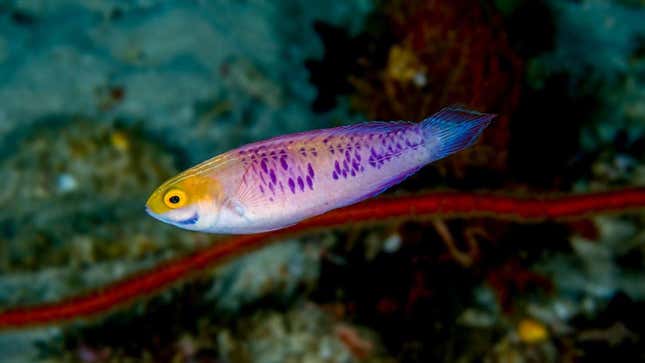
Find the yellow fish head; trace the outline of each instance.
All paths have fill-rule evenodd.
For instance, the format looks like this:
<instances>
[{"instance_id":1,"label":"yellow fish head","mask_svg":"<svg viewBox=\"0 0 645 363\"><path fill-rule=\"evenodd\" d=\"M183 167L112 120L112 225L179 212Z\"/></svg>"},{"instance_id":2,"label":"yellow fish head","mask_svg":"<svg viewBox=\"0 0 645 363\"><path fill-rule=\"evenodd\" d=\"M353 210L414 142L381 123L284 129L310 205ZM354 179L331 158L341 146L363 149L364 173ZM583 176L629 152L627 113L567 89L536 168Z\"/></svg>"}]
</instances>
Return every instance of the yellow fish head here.
<instances>
[{"instance_id":1,"label":"yellow fish head","mask_svg":"<svg viewBox=\"0 0 645 363\"><path fill-rule=\"evenodd\" d=\"M158 220L181 228L200 231L205 230L217 222L223 199L223 195L221 186L217 179L211 176L193 173L187 171L165 182L152 193L146 203L146 212Z\"/></svg>"}]
</instances>

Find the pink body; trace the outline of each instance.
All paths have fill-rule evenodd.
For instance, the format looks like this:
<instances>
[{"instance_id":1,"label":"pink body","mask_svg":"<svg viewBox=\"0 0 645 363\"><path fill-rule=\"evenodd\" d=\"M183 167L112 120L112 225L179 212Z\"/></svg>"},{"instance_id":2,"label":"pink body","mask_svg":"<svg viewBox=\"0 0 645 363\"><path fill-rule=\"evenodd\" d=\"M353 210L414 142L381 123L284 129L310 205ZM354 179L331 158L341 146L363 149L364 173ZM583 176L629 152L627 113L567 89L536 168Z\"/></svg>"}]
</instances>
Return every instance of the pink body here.
<instances>
[{"instance_id":1,"label":"pink body","mask_svg":"<svg viewBox=\"0 0 645 363\"><path fill-rule=\"evenodd\" d=\"M213 233L253 233L283 228L299 221L373 196L396 184L428 163L449 155L471 145L494 116L461 109L449 109L441 111L420 123L398 122L370 122L357 125L292 134L250 144L217 156L182 173L160 186L148 200L147 211L155 218L182 228Z\"/></svg>"},{"instance_id":2,"label":"pink body","mask_svg":"<svg viewBox=\"0 0 645 363\"><path fill-rule=\"evenodd\" d=\"M235 231L253 232L279 228L318 214L365 199L378 193L414 172L431 160L430 149L418 124L400 122L394 123L373 122L367 124L294 134L254 143L231 151L222 156L235 161L226 163L225 167L217 169L217 177L224 189L224 194L234 196L240 203L249 225L232 225L230 220L217 225L230 225Z\"/></svg>"}]
</instances>

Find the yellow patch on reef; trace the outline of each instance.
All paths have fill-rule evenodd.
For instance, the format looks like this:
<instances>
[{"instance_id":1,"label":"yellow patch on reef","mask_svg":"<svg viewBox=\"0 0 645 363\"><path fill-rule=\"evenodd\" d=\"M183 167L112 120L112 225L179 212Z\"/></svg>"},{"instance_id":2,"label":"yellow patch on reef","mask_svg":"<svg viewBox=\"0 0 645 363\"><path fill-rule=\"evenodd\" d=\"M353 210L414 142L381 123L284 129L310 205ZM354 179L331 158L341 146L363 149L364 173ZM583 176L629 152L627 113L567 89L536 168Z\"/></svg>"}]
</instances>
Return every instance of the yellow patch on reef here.
<instances>
[{"instance_id":1,"label":"yellow patch on reef","mask_svg":"<svg viewBox=\"0 0 645 363\"><path fill-rule=\"evenodd\" d=\"M403 46L394 45L390 50L388 57L388 62L386 70L386 74L387 78L406 83L417 80L417 82L420 82L422 78L425 78L426 68L418 59L413 51L407 47Z\"/></svg>"},{"instance_id":2,"label":"yellow patch on reef","mask_svg":"<svg viewBox=\"0 0 645 363\"><path fill-rule=\"evenodd\" d=\"M130 146L130 141L127 134L121 131L113 131L110 135L110 141L113 147L119 151L124 152L128 150Z\"/></svg>"},{"instance_id":3,"label":"yellow patch on reef","mask_svg":"<svg viewBox=\"0 0 645 363\"><path fill-rule=\"evenodd\" d=\"M153 212L159 214L165 213L171 210L164 201L165 195L168 191L174 189L183 192L182 197L187 199L182 201L182 206L186 206L195 203L209 199L218 199L221 192L221 187L219 183L214 177L206 176L202 174L191 174L182 173L164 183L156 190L152 194L145 205Z\"/></svg>"},{"instance_id":4,"label":"yellow patch on reef","mask_svg":"<svg viewBox=\"0 0 645 363\"><path fill-rule=\"evenodd\" d=\"M530 318L524 318L518 323L517 330L520 340L525 343L532 344L541 342L547 339L549 335L548 331L544 324L540 322Z\"/></svg>"}]
</instances>

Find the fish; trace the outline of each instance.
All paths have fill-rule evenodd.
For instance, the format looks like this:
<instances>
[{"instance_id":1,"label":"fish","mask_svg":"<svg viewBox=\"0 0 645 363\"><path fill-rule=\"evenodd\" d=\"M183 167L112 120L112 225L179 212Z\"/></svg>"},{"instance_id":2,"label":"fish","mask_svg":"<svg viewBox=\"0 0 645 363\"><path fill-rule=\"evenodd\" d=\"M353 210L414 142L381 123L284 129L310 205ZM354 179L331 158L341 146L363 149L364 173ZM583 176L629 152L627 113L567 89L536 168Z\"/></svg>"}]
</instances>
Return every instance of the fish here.
<instances>
[{"instance_id":1,"label":"fish","mask_svg":"<svg viewBox=\"0 0 645 363\"><path fill-rule=\"evenodd\" d=\"M462 150L472 145L496 115L455 107L447 107L418 123L403 121L374 121L333 128L314 130L280 136L245 145L216 156L184 171L166 181L150 194L145 207L148 214L162 222L187 230L223 234L246 234L266 232L288 227L308 218L373 197L402 181L426 165Z\"/></svg>"}]
</instances>

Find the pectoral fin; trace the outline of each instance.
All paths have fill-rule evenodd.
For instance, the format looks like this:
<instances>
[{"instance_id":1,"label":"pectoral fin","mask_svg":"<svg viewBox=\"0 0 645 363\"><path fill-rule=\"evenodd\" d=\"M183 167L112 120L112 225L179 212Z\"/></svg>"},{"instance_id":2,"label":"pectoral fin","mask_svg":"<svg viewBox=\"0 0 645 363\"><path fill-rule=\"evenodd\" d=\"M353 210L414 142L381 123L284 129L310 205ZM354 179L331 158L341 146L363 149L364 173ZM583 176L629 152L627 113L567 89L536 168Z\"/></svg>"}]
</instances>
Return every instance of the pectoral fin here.
<instances>
[{"instance_id":1,"label":"pectoral fin","mask_svg":"<svg viewBox=\"0 0 645 363\"><path fill-rule=\"evenodd\" d=\"M245 218L247 217L246 208L243 203L235 198L229 198L227 201L226 206L237 215L241 217Z\"/></svg>"}]
</instances>

